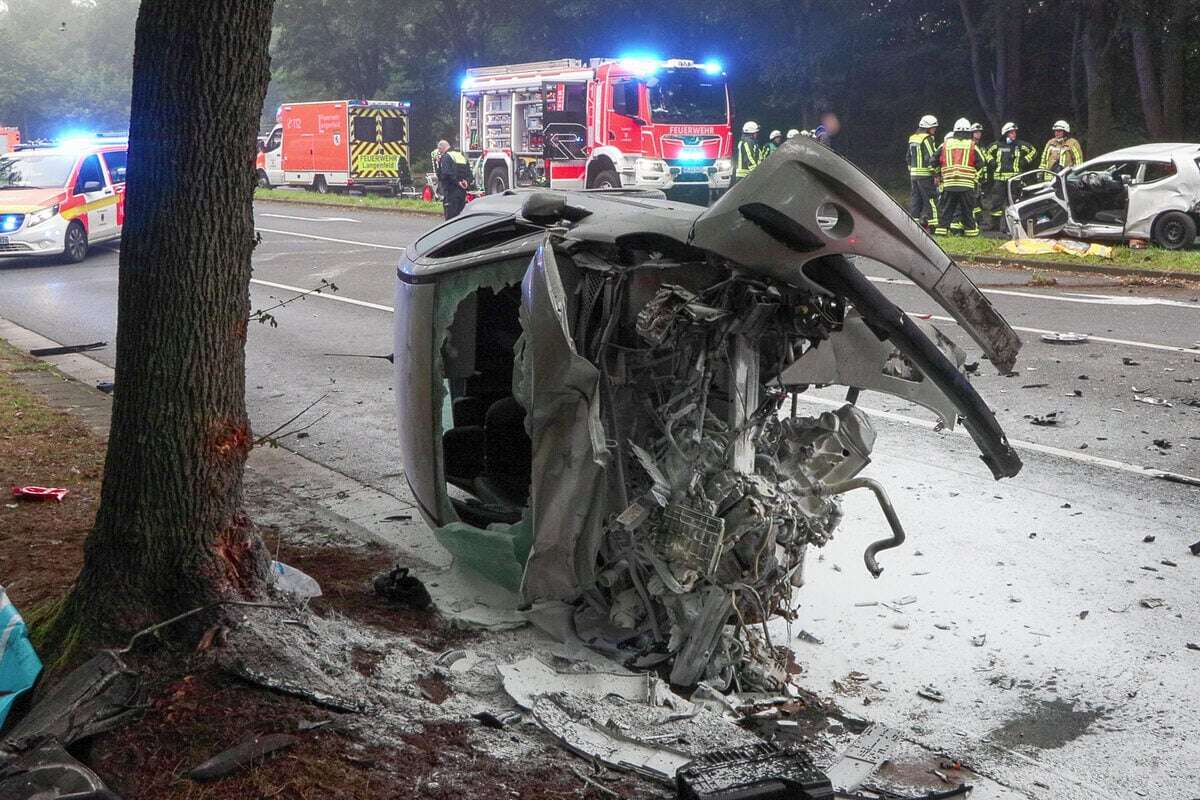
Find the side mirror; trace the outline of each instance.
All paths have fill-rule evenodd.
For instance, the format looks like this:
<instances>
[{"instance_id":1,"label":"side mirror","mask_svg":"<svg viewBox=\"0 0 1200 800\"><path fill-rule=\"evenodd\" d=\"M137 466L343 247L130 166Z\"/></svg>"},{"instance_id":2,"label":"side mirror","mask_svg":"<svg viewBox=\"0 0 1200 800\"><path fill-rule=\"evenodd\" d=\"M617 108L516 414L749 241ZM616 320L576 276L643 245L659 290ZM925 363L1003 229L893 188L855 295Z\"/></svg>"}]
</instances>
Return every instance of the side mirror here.
<instances>
[{"instance_id":1,"label":"side mirror","mask_svg":"<svg viewBox=\"0 0 1200 800\"><path fill-rule=\"evenodd\" d=\"M98 181L84 181L81 191L85 193L99 191L103 188L103 184Z\"/></svg>"},{"instance_id":2,"label":"side mirror","mask_svg":"<svg viewBox=\"0 0 1200 800\"><path fill-rule=\"evenodd\" d=\"M644 119L639 116L632 116L631 118L634 123L640 126L645 126L649 124L647 120Z\"/></svg>"}]
</instances>

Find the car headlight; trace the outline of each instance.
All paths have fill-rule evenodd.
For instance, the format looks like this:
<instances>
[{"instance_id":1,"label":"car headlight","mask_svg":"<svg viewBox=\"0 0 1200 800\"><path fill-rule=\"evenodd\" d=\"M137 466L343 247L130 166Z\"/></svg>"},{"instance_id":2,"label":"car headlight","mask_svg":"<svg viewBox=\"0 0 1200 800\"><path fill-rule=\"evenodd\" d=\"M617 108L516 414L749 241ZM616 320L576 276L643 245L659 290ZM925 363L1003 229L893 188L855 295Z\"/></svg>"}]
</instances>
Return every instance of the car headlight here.
<instances>
[{"instance_id":1,"label":"car headlight","mask_svg":"<svg viewBox=\"0 0 1200 800\"><path fill-rule=\"evenodd\" d=\"M55 205L38 210L29 214L26 218L26 226L30 228L47 221L59 214L59 204Z\"/></svg>"},{"instance_id":2,"label":"car headlight","mask_svg":"<svg viewBox=\"0 0 1200 800\"><path fill-rule=\"evenodd\" d=\"M643 159L637 159L636 166L637 171L644 173L652 173L665 174L667 171L667 166L664 161L656 159Z\"/></svg>"},{"instance_id":3,"label":"car headlight","mask_svg":"<svg viewBox=\"0 0 1200 800\"><path fill-rule=\"evenodd\" d=\"M717 173L721 173L730 172L732 169L732 161L729 159L716 159L714 162L714 167Z\"/></svg>"}]
</instances>

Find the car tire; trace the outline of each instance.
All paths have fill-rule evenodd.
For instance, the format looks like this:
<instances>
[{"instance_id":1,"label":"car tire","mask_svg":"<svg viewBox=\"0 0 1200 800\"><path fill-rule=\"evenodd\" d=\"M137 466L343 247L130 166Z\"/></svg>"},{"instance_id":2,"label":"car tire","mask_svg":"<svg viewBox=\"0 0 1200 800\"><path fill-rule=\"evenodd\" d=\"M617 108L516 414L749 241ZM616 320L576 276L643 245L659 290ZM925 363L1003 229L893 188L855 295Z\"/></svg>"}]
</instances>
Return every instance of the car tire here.
<instances>
[{"instance_id":1,"label":"car tire","mask_svg":"<svg viewBox=\"0 0 1200 800\"><path fill-rule=\"evenodd\" d=\"M74 264L82 262L86 256L89 248L87 233L82 223L76 220L70 223L64 237L64 251L61 258L65 263Z\"/></svg>"},{"instance_id":2,"label":"car tire","mask_svg":"<svg viewBox=\"0 0 1200 800\"><path fill-rule=\"evenodd\" d=\"M259 170L257 173L257 186L260 188L268 189L272 188L268 175L264 170Z\"/></svg>"},{"instance_id":3,"label":"car tire","mask_svg":"<svg viewBox=\"0 0 1200 800\"><path fill-rule=\"evenodd\" d=\"M617 189L621 188L620 178L616 171L609 169L605 169L595 173L591 182L589 188L600 189Z\"/></svg>"},{"instance_id":4,"label":"car tire","mask_svg":"<svg viewBox=\"0 0 1200 800\"><path fill-rule=\"evenodd\" d=\"M1155 222L1152 234L1154 242L1164 249L1173 250L1180 250L1190 247L1195 241L1197 234L1197 225L1195 219L1186 213L1179 211L1168 211L1158 217Z\"/></svg>"},{"instance_id":5,"label":"car tire","mask_svg":"<svg viewBox=\"0 0 1200 800\"><path fill-rule=\"evenodd\" d=\"M317 175L314 180L311 189L313 192L324 195L329 193L329 187L323 175Z\"/></svg>"},{"instance_id":6,"label":"car tire","mask_svg":"<svg viewBox=\"0 0 1200 800\"><path fill-rule=\"evenodd\" d=\"M501 194L510 188L508 179L507 168L502 166L494 166L488 170L485 180L485 189L487 194Z\"/></svg>"}]
</instances>

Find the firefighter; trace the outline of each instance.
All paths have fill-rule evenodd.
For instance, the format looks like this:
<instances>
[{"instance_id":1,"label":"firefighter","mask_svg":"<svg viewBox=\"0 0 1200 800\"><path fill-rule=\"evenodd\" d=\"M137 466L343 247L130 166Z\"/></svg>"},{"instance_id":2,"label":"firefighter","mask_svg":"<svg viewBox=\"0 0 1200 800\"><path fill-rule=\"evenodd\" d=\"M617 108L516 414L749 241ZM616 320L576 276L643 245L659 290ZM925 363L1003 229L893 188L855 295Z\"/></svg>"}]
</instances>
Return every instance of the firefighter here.
<instances>
[{"instance_id":1,"label":"firefighter","mask_svg":"<svg viewBox=\"0 0 1200 800\"><path fill-rule=\"evenodd\" d=\"M973 214L977 228L980 228L983 215L983 197L990 185L990 170L986 157L981 160L978 171L977 187L973 209ZM976 121L971 127L973 141L981 154L984 154L982 142L984 130L982 123Z\"/></svg>"},{"instance_id":2,"label":"firefighter","mask_svg":"<svg viewBox=\"0 0 1200 800\"><path fill-rule=\"evenodd\" d=\"M955 122L952 137L944 143L940 160L942 203L939 213L939 223L935 229L936 235L946 235L951 230L960 230L968 237L976 237L980 233L973 214L975 195L978 189L979 170L984 162L983 156L973 139L972 126L969 120L961 118Z\"/></svg>"},{"instance_id":3,"label":"firefighter","mask_svg":"<svg viewBox=\"0 0 1200 800\"><path fill-rule=\"evenodd\" d=\"M467 191L470 185L470 167L467 158L459 151L452 148L447 140L440 140L438 144L437 179L442 195L445 220L452 219L460 214L465 207Z\"/></svg>"},{"instance_id":4,"label":"firefighter","mask_svg":"<svg viewBox=\"0 0 1200 800\"><path fill-rule=\"evenodd\" d=\"M775 152L785 141L783 133L777 129L771 131L769 135L769 141L767 147L768 154Z\"/></svg>"},{"instance_id":5,"label":"firefighter","mask_svg":"<svg viewBox=\"0 0 1200 800\"><path fill-rule=\"evenodd\" d=\"M1076 166L1083 162L1083 154L1081 145L1076 139L1070 136L1070 126L1065 120L1059 120L1052 126L1053 138L1048 141L1044 148L1040 164L1041 168L1056 173L1068 168Z\"/></svg>"},{"instance_id":6,"label":"firefighter","mask_svg":"<svg viewBox=\"0 0 1200 800\"><path fill-rule=\"evenodd\" d=\"M1013 122L1006 122L1001 130L1001 138L987 148L985 152L992 178L989 194L990 222L992 230L1001 230L1004 210L1008 203L1008 184L1011 179L1022 173L1035 168L1037 164L1038 154L1037 148L1030 143L1019 139L1019 127Z\"/></svg>"},{"instance_id":7,"label":"firefighter","mask_svg":"<svg viewBox=\"0 0 1200 800\"><path fill-rule=\"evenodd\" d=\"M759 125L754 121L748 121L743 125L742 134L735 153L733 183L745 178L755 169L765 156L765 148L761 148L758 143Z\"/></svg>"},{"instance_id":8,"label":"firefighter","mask_svg":"<svg viewBox=\"0 0 1200 800\"><path fill-rule=\"evenodd\" d=\"M910 177L910 216L924 226L937 227L939 216L936 196L935 175L937 169L935 137L938 129L938 119L932 115L924 115L918 123L919 130L910 136L908 141L907 164Z\"/></svg>"},{"instance_id":9,"label":"firefighter","mask_svg":"<svg viewBox=\"0 0 1200 800\"><path fill-rule=\"evenodd\" d=\"M801 135L800 129L788 129L786 136L787 140L791 140Z\"/></svg>"}]
</instances>

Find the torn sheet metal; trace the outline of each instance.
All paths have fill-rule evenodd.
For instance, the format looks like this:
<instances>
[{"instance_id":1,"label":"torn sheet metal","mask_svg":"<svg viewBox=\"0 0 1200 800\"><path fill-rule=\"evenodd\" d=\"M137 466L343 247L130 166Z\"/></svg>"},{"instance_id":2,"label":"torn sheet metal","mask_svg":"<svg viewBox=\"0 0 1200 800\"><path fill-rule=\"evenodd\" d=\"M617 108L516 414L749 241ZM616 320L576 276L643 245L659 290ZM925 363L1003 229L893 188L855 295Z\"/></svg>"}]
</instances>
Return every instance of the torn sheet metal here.
<instances>
[{"instance_id":1,"label":"torn sheet metal","mask_svg":"<svg viewBox=\"0 0 1200 800\"><path fill-rule=\"evenodd\" d=\"M779 376L784 385L815 384L834 384L881 392L908 400L934 411L947 429L953 430L957 419L955 404L892 344L885 340L880 340L857 312L849 312L841 330L831 334L828 340L807 351ZM918 321L917 324L958 368L965 362L965 355L954 343L932 324Z\"/></svg>"},{"instance_id":2,"label":"torn sheet metal","mask_svg":"<svg viewBox=\"0 0 1200 800\"><path fill-rule=\"evenodd\" d=\"M852 791L865 781L883 764L889 760L901 742L901 731L879 724L874 724L861 733L841 756L826 772L829 779L834 787L843 791Z\"/></svg>"},{"instance_id":3,"label":"torn sheet metal","mask_svg":"<svg viewBox=\"0 0 1200 800\"><path fill-rule=\"evenodd\" d=\"M693 709L692 704L670 690L666 683L652 673L622 674L607 672L560 673L531 655L519 662L496 667L502 676L505 691L523 708L532 710L538 697L549 694L569 693L574 695L600 698L611 695L655 707L667 707L678 713L690 713Z\"/></svg>"},{"instance_id":4,"label":"torn sheet metal","mask_svg":"<svg viewBox=\"0 0 1200 800\"><path fill-rule=\"evenodd\" d=\"M100 797L119 799L108 791L104 783L97 774L70 755L59 742L47 741L0 768L0 800L47 800L51 798Z\"/></svg>"}]
</instances>

